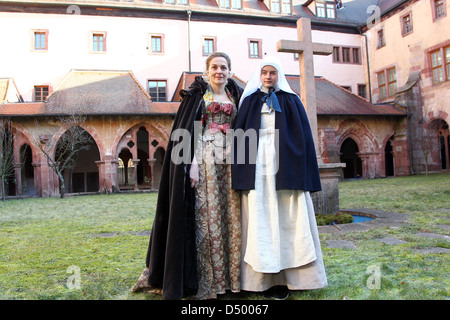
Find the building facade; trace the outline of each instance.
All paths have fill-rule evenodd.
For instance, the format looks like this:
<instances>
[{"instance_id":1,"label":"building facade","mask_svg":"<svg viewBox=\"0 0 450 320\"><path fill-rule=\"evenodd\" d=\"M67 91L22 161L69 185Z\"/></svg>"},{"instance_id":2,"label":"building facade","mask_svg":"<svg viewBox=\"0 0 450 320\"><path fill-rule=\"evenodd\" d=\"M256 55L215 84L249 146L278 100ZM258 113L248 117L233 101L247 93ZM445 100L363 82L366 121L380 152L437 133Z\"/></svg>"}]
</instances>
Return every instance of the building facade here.
<instances>
[{"instance_id":1,"label":"building facade","mask_svg":"<svg viewBox=\"0 0 450 320\"><path fill-rule=\"evenodd\" d=\"M408 108L408 123L411 173L422 172L427 168L432 171L449 169L449 135L448 131L450 104L450 34L446 31L449 27L449 2L441 0L402 1L392 8L387 8L388 2L380 9L386 12L378 19L374 19L364 30L368 40L369 47L368 52L371 70L370 81L372 85L373 100L376 104L394 100ZM425 154L429 154L426 160Z\"/></svg>"},{"instance_id":2,"label":"building facade","mask_svg":"<svg viewBox=\"0 0 450 320\"><path fill-rule=\"evenodd\" d=\"M179 101L179 89L188 88L194 76L203 74L206 56L215 51L224 51L230 55L235 78L242 87L265 55L279 55L294 90L298 92L299 65L295 54L276 52L276 44L279 39L297 40L296 20L303 17L311 19L313 41L333 44L333 55L314 57L318 106L319 149L324 162L345 162L344 178L372 178L423 172L427 163L429 170L449 169L448 138L449 54L447 50L450 41L443 30L448 29L447 2L428 0L390 1L360 0L356 1L240 0L175 0L109 1L105 0L65 1L24 1L0 1L0 27L3 43L8 44L0 53L0 117L11 120L11 130L14 134L15 176L9 179L7 193L11 196L54 196L60 193L59 181L37 144L57 143L67 130L61 115L81 114L86 117L82 127L92 138L92 146L80 155L74 168L64 173L68 192L110 192L158 188L160 168ZM425 162L426 149L417 147L425 135L432 146ZM381 43L380 33L386 37ZM56 148L51 155L57 157Z\"/></svg>"}]
</instances>

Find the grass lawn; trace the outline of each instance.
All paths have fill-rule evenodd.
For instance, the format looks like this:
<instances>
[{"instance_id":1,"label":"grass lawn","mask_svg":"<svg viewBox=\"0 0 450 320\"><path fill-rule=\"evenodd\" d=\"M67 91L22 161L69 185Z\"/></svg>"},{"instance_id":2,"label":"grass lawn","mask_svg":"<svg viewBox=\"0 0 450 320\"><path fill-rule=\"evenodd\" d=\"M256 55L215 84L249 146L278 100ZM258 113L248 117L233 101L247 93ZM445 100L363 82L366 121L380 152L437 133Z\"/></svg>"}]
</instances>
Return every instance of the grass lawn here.
<instances>
[{"instance_id":1,"label":"grass lawn","mask_svg":"<svg viewBox=\"0 0 450 320\"><path fill-rule=\"evenodd\" d=\"M157 294L130 294L129 289L135 282L143 269L149 237L140 233L150 230L156 204L157 193L83 196L10 200L0 203L0 299L17 299L132 300L161 299ZM450 174L431 174L397 178L351 181L340 182L340 208L367 208L410 213L408 224L399 228L386 227L363 232L351 232L340 235L321 234L322 247L329 285L324 289L293 293L289 299L354 299L358 300L375 299L449 299L450 254L446 253L426 253L429 248L450 248L450 241L438 238L422 237L418 233L437 233L450 236L450 230L444 226L450 224ZM347 240L355 243L356 249L343 249L327 248L326 240ZM263 295L251 293L226 294L223 299L261 299ZM376 240L388 237L403 240L403 244L389 245Z\"/></svg>"}]
</instances>

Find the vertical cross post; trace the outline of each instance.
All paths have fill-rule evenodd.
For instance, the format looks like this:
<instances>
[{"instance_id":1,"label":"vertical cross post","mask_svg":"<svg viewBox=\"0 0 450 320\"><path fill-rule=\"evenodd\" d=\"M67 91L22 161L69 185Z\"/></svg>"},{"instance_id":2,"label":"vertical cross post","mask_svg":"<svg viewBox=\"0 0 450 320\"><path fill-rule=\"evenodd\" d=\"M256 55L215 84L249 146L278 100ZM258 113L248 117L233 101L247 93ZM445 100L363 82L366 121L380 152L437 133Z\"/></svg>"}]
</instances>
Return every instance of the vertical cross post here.
<instances>
[{"instance_id":1,"label":"vertical cross post","mask_svg":"<svg viewBox=\"0 0 450 320\"><path fill-rule=\"evenodd\" d=\"M306 110L312 131L314 142L319 163L323 162L322 161L319 150L317 118L316 95L313 55L330 55L333 50L333 46L330 44L312 43L311 22L309 18L300 18L297 22L297 31L298 41L286 40L279 40L277 43L277 52L283 52L298 53L299 57L300 81L300 98Z\"/></svg>"}]
</instances>

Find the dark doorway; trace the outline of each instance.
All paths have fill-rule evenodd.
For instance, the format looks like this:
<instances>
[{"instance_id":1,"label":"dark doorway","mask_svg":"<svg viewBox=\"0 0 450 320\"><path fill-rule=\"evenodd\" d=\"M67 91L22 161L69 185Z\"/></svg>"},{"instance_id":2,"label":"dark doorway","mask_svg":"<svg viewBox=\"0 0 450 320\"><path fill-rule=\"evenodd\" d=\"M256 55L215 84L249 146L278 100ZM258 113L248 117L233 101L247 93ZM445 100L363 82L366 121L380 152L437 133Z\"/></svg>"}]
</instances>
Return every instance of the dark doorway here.
<instances>
[{"instance_id":1,"label":"dark doorway","mask_svg":"<svg viewBox=\"0 0 450 320\"><path fill-rule=\"evenodd\" d=\"M343 142L341 146L340 153L341 154L340 159L341 163L346 163L346 167L343 169L344 179L357 178L362 178L362 162L360 158L357 153L359 152L358 146L354 140L349 138Z\"/></svg>"},{"instance_id":2,"label":"dark doorway","mask_svg":"<svg viewBox=\"0 0 450 320\"><path fill-rule=\"evenodd\" d=\"M31 147L27 144L23 144L20 149L21 168L21 172L22 194L25 195L36 195L34 184L34 169L32 163L32 152Z\"/></svg>"},{"instance_id":3,"label":"dark doorway","mask_svg":"<svg viewBox=\"0 0 450 320\"><path fill-rule=\"evenodd\" d=\"M441 169L447 169L446 148L445 141L445 137L443 136L439 136L440 153Z\"/></svg>"},{"instance_id":4,"label":"dark doorway","mask_svg":"<svg viewBox=\"0 0 450 320\"><path fill-rule=\"evenodd\" d=\"M444 170L449 168L450 166L449 158L450 154L449 135L449 126L447 122L441 119L440 120L438 125L439 145L440 156L441 168Z\"/></svg>"},{"instance_id":5,"label":"dark doorway","mask_svg":"<svg viewBox=\"0 0 450 320\"><path fill-rule=\"evenodd\" d=\"M385 175L388 176L394 176L394 159L393 154L392 141L393 137L391 137L386 144L385 151Z\"/></svg>"},{"instance_id":6,"label":"dark doorway","mask_svg":"<svg viewBox=\"0 0 450 320\"><path fill-rule=\"evenodd\" d=\"M137 133L137 154L139 161L137 167L137 182L140 187L150 186L151 175L151 171L150 167L148 163L149 155L149 136L148 131L144 127L140 127Z\"/></svg>"}]
</instances>

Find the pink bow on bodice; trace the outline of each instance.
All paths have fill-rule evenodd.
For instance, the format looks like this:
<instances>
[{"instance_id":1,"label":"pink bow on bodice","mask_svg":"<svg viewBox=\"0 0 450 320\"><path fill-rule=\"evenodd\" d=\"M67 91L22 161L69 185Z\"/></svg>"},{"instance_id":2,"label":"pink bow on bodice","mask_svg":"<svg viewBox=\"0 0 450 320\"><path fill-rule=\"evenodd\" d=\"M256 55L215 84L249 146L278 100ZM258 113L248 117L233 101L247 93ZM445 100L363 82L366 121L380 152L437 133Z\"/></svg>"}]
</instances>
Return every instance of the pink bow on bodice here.
<instances>
[{"instance_id":1,"label":"pink bow on bodice","mask_svg":"<svg viewBox=\"0 0 450 320\"><path fill-rule=\"evenodd\" d=\"M211 133L213 133L219 130L224 133L225 133L227 132L225 131L230 129L230 125L229 123L219 124L212 122L210 125L210 129Z\"/></svg>"},{"instance_id":2,"label":"pink bow on bodice","mask_svg":"<svg viewBox=\"0 0 450 320\"><path fill-rule=\"evenodd\" d=\"M233 109L233 105L229 103L221 104L222 103L213 102L210 106L211 113L217 113L221 111L222 111L225 113L230 115L232 113Z\"/></svg>"}]
</instances>

